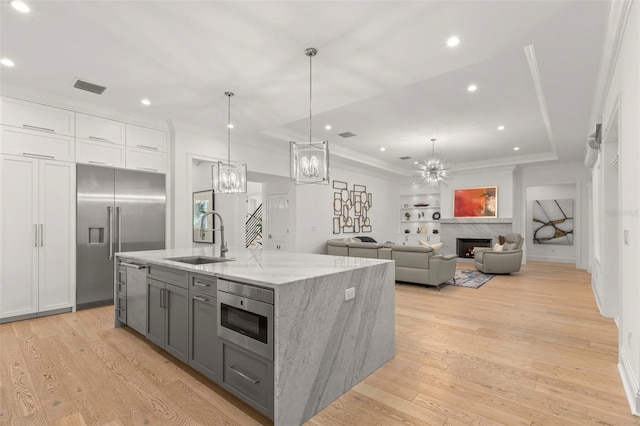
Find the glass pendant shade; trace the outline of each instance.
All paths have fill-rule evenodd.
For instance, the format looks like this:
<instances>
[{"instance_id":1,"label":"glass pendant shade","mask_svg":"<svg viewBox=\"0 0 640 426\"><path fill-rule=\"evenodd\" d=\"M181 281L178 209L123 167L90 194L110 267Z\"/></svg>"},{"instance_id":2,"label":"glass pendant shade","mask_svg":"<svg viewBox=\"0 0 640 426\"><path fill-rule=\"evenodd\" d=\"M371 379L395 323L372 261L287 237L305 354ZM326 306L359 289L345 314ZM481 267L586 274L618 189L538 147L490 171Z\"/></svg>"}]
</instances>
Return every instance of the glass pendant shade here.
<instances>
[{"instance_id":1,"label":"glass pendant shade","mask_svg":"<svg viewBox=\"0 0 640 426\"><path fill-rule=\"evenodd\" d=\"M245 163L226 162L218 161L212 165L213 190L217 193L247 193L247 167Z\"/></svg>"},{"instance_id":2,"label":"glass pendant shade","mask_svg":"<svg viewBox=\"0 0 640 426\"><path fill-rule=\"evenodd\" d=\"M316 142L312 142L312 59L317 53L317 49L313 48L307 48L304 53L309 59L310 78L309 83L309 142L290 142L290 177L297 184L329 184L329 154L328 141Z\"/></svg>"},{"instance_id":3,"label":"glass pendant shade","mask_svg":"<svg viewBox=\"0 0 640 426\"><path fill-rule=\"evenodd\" d=\"M245 163L231 162L230 158L231 134L231 130L233 127L231 123L231 106L230 101L235 93L228 91L224 93L228 100L228 122L227 126L228 140L228 155L227 162L219 161L213 164L212 169L212 184L213 190L217 193L247 193L247 167Z\"/></svg>"},{"instance_id":4,"label":"glass pendant shade","mask_svg":"<svg viewBox=\"0 0 640 426\"><path fill-rule=\"evenodd\" d=\"M328 141L324 141L316 143L290 141L291 175L296 184L329 184L329 160Z\"/></svg>"}]
</instances>

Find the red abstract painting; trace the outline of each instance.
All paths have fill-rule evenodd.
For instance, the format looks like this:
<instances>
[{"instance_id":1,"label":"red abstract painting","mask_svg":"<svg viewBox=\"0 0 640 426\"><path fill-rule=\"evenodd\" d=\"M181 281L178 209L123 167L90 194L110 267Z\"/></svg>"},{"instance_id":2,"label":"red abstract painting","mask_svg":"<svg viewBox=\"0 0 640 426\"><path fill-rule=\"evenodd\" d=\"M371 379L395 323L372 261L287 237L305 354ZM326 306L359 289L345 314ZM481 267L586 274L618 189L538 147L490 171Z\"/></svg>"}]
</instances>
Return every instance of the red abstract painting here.
<instances>
[{"instance_id":1,"label":"red abstract painting","mask_svg":"<svg viewBox=\"0 0 640 426\"><path fill-rule=\"evenodd\" d=\"M491 187L484 187L461 189L454 190L454 217L497 217L497 186Z\"/></svg>"}]
</instances>

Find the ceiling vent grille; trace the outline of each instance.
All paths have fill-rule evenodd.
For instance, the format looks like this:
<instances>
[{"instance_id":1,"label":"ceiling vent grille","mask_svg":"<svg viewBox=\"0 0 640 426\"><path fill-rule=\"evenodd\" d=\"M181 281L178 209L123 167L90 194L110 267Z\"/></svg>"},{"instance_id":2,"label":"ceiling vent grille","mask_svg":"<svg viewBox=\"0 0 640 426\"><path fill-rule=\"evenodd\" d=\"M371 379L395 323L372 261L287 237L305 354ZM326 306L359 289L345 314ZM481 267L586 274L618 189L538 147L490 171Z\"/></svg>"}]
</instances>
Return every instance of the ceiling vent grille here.
<instances>
[{"instance_id":1,"label":"ceiling vent grille","mask_svg":"<svg viewBox=\"0 0 640 426\"><path fill-rule=\"evenodd\" d=\"M340 136L344 138L348 138L358 136L354 133L350 132L342 132L344 133L339 133L339 137Z\"/></svg>"},{"instance_id":2,"label":"ceiling vent grille","mask_svg":"<svg viewBox=\"0 0 640 426\"><path fill-rule=\"evenodd\" d=\"M412 158L413 157L407 156L403 156L398 158L401 160L408 160Z\"/></svg>"},{"instance_id":3,"label":"ceiling vent grille","mask_svg":"<svg viewBox=\"0 0 640 426\"><path fill-rule=\"evenodd\" d=\"M77 78L72 86L78 89L86 91L100 95L106 90L106 87L91 83L88 82Z\"/></svg>"}]
</instances>

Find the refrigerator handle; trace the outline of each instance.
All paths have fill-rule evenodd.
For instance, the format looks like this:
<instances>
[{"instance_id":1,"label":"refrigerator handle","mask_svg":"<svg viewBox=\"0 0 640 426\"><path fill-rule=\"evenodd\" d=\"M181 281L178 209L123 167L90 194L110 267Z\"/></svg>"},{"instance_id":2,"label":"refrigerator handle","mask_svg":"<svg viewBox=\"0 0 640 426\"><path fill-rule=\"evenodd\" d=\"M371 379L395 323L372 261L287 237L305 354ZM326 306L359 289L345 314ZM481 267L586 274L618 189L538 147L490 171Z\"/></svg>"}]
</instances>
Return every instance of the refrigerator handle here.
<instances>
[{"instance_id":1,"label":"refrigerator handle","mask_svg":"<svg viewBox=\"0 0 640 426\"><path fill-rule=\"evenodd\" d=\"M121 239L122 219L122 214L121 209L120 207L116 207L116 212L118 227L118 252L122 252L121 243Z\"/></svg>"},{"instance_id":2,"label":"refrigerator handle","mask_svg":"<svg viewBox=\"0 0 640 426\"><path fill-rule=\"evenodd\" d=\"M35 240L34 247L38 247L38 225L36 224L34 224L34 232Z\"/></svg>"},{"instance_id":3,"label":"refrigerator handle","mask_svg":"<svg viewBox=\"0 0 640 426\"><path fill-rule=\"evenodd\" d=\"M114 238L113 229L113 225L112 208L113 207L109 206L107 208L108 212L109 234L109 260L113 260L113 236Z\"/></svg>"},{"instance_id":4,"label":"refrigerator handle","mask_svg":"<svg viewBox=\"0 0 640 426\"><path fill-rule=\"evenodd\" d=\"M40 247L43 247L44 245L44 235L43 224L40 224Z\"/></svg>"}]
</instances>

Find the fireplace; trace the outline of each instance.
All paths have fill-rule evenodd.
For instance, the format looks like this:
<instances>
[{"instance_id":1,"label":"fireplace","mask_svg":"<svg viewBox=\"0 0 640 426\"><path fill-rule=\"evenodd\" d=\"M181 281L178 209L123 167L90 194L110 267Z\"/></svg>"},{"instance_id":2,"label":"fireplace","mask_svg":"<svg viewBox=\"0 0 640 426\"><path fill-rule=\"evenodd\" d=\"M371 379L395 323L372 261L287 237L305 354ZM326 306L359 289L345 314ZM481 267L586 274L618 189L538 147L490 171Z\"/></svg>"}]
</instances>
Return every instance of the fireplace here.
<instances>
[{"instance_id":1,"label":"fireplace","mask_svg":"<svg viewBox=\"0 0 640 426\"><path fill-rule=\"evenodd\" d=\"M456 248L457 254L459 258L474 258L474 247L491 247L492 239L472 238L456 238Z\"/></svg>"}]
</instances>

